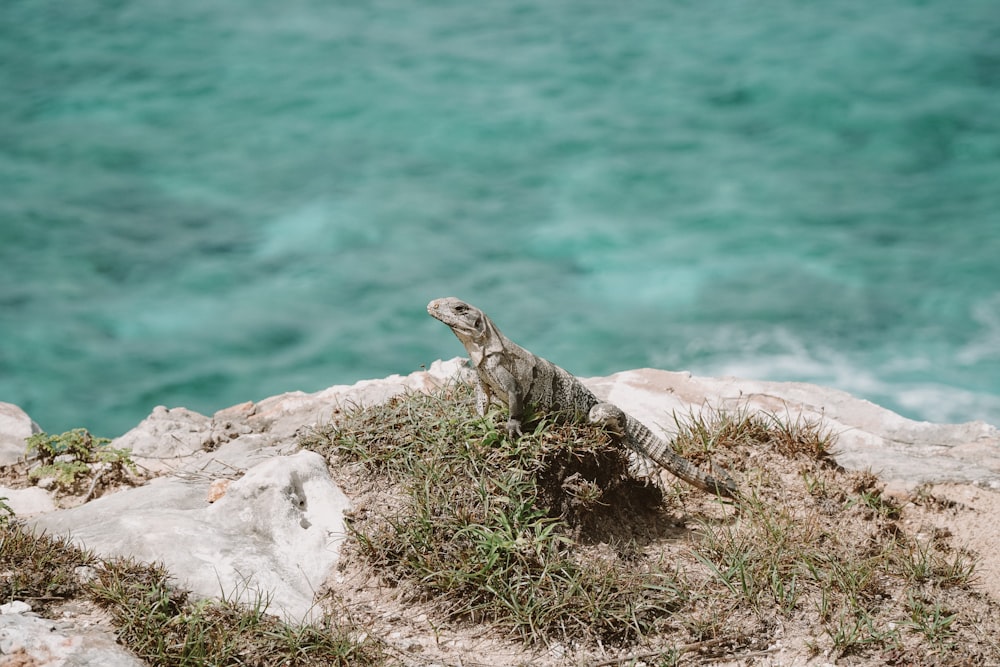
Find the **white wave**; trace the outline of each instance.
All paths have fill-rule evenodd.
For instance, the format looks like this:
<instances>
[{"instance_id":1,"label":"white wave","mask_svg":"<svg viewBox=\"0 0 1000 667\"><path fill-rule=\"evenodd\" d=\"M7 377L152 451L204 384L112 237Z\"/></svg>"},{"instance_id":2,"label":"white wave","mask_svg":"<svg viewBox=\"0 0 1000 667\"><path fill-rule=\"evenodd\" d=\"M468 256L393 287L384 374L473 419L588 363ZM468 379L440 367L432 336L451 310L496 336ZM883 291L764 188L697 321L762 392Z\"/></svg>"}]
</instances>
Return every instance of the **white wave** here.
<instances>
[{"instance_id":1,"label":"white wave","mask_svg":"<svg viewBox=\"0 0 1000 667\"><path fill-rule=\"evenodd\" d=\"M786 330L768 336L769 348L780 347L778 352L761 353L762 339L757 337L746 342L746 355L710 361L690 370L698 374L716 376L729 376L761 380L803 382L836 388L881 405L910 418L938 423L958 423L978 420L1000 426L1000 395L928 380L894 379L899 375L932 368L934 364L918 356L900 356L872 360L869 355L853 354L827 348L813 349Z\"/></svg>"}]
</instances>

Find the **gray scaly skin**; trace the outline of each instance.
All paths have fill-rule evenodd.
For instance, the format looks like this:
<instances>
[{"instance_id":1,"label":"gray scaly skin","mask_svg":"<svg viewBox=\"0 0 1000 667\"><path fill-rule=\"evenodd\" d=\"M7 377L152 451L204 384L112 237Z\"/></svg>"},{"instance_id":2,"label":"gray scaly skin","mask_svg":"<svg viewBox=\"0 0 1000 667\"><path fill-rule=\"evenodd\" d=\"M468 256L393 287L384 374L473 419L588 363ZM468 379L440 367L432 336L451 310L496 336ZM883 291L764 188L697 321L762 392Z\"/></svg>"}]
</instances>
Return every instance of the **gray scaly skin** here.
<instances>
[{"instance_id":1,"label":"gray scaly skin","mask_svg":"<svg viewBox=\"0 0 1000 667\"><path fill-rule=\"evenodd\" d=\"M733 480L722 471L718 480L702 471L672 450L669 443L655 436L647 427L612 404L601 401L570 373L510 341L482 311L456 298L448 297L431 301L427 307L428 313L451 328L469 354L477 375L476 390L476 408L480 415L484 415L494 396L509 407L507 430L512 438L521 435L523 417L528 406L578 421L584 418L603 427L626 442L629 447L652 460L682 480L702 490L734 499L739 493Z\"/></svg>"}]
</instances>

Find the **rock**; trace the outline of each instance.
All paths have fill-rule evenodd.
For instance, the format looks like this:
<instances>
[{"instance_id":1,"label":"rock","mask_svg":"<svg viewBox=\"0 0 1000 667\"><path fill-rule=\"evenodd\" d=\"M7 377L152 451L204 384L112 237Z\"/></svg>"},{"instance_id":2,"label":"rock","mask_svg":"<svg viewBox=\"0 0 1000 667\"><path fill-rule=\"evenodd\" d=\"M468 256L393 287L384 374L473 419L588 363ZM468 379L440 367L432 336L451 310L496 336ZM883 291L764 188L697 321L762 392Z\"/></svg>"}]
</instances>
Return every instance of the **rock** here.
<instances>
[{"instance_id":1,"label":"rock","mask_svg":"<svg viewBox=\"0 0 1000 667\"><path fill-rule=\"evenodd\" d=\"M338 545L344 534L343 513L349 502L329 477L323 458L312 452L298 452L296 433L334 419L336 414L352 405L373 404L406 391L428 391L462 372L464 360L436 361L427 371L333 387L313 394L294 392L221 410L210 418L185 409L158 407L138 426L111 443L113 447L131 449L135 461L164 475L141 487L120 491L79 506L34 518L32 526L51 533L71 535L72 539L103 556L123 555L163 563L181 585L204 597L228 596L253 604L259 596L271 599L271 611L297 621L312 614L313 596L327 577L338 556Z\"/></svg>"},{"instance_id":2,"label":"rock","mask_svg":"<svg viewBox=\"0 0 1000 667\"><path fill-rule=\"evenodd\" d=\"M18 406L8 403L0 402L0 466L10 465L25 457L26 445L25 440L32 435L41 432L40 427Z\"/></svg>"},{"instance_id":3,"label":"rock","mask_svg":"<svg viewBox=\"0 0 1000 667\"><path fill-rule=\"evenodd\" d=\"M225 495L231 480L227 479L215 479L210 484L206 499L210 503L214 503Z\"/></svg>"},{"instance_id":4,"label":"rock","mask_svg":"<svg viewBox=\"0 0 1000 667\"><path fill-rule=\"evenodd\" d=\"M213 505L206 504L207 480L161 478L148 485L102 497L85 505L35 518L33 527L55 534L68 534L74 542L105 556L134 556L142 561L161 561L183 587L202 597L230 597L253 605L260 599L270 599L270 611L295 622L310 617L314 597L338 557L337 543L344 538L343 514L349 501L330 479L323 457L306 450L290 456L274 456L250 469L242 478L231 483L226 494Z\"/></svg>"},{"instance_id":5,"label":"rock","mask_svg":"<svg viewBox=\"0 0 1000 667\"><path fill-rule=\"evenodd\" d=\"M1000 430L981 422L952 425L934 424L909 420L891 411L838 390L801 383L766 382L731 378L702 378L688 374L649 369L641 369L583 381L598 395L611 401L658 433L669 435L675 430L673 414L681 418L706 408L738 409L742 407L771 413L790 422L799 419L818 420L837 437L833 458L841 465L852 470L870 469L886 481L904 480L909 484L950 481L975 483L1000 490Z\"/></svg>"},{"instance_id":6,"label":"rock","mask_svg":"<svg viewBox=\"0 0 1000 667\"><path fill-rule=\"evenodd\" d=\"M47 476L36 479L35 484L37 488L43 490L47 491L51 489L54 489L57 484L57 478L52 476Z\"/></svg>"},{"instance_id":7,"label":"rock","mask_svg":"<svg viewBox=\"0 0 1000 667\"><path fill-rule=\"evenodd\" d=\"M16 600L9 603L0 605L0 615L19 614L26 613L31 611L31 606L25 602Z\"/></svg>"},{"instance_id":8,"label":"rock","mask_svg":"<svg viewBox=\"0 0 1000 667\"><path fill-rule=\"evenodd\" d=\"M407 391L429 391L448 382L457 375L464 375L465 360L457 358L447 361L435 361L427 371L419 371L406 376L393 375L383 379L361 381L351 385L335 385L316 393L291 392L268 398L256 404L254 412L247 419L257 433L266 431L273 438L284 439L294 436L300 429L331 422L337 414L352 407L378 404Z\"/></svg>"},{"instance_id":9,"label":"rock","mask_svg":"<svg viewBox=\"0 0 1000 667\"><path fill-rule=\"evenodd\" d=\"M406 376L395 375L382 379L361 381L352 385L335 385L316 393L291 392L267 398L258 403L246 402L218 411L211 418L184 408L156 407L151 414L136 427L113 441L110 446L131 450L133 459L142 466L159 474L194 468L205 460L221 461L233 457L243 460L257 452L256 461L278 453L294 451L294 436L303 429L330 422L343 410L356 405L369 405L384 401L406 391L427 391L446 382L462 371L465 361L457 358L449 361L435 361L427 371L419 371ZM223 455L216 451L208 459L203 454L220 450L234 443Z\"/></svg>"},{"instance_id":10,"label":"rock","mask_svg":"<svg viewBox=\"0 0 1000 667\"><path fill-rule=\"evenodd\" d=\"M16 516L23 518L54 511L56 507L52 497L46 490L36 487L31 487L19 489L11 489L4 487L0 487L0 498L7 498L6 503Z\"/></svg>"},{"instance_id":11,"label":"rock","mask_svg":"<svg viewBox=\"0 0 1000 667\"><path fill-rule=\"evenodd\" d=\"M74 575L79 583L86 585L97 580L99 576L97 570L91 566L77 566L74 570Z\"/></svg>"},{"instance_id":12,"label":"rock","mask_svg":"<svg viewBox=\"0 0 1000 667\"><path fill-rule=\"evenodd\" d=\"M163 406L157 406L147 418L134 428L112 441L111 446L115 448L130 449L134 459L174 459L194 454L202 449L210 432L210 418L185 408L177 408L169 409Z\"/></svg>"},{"instance_id":13,"label":"rock","mask_svg":"<svg viewBox=\"0 0 1000 667\"><path fill-rule=\"evenodd\" d=\"M41 667L51 665L100 665L104 667L139 667L146 664L116 644L114 637L110 632L99 628L82 626L71 620L51 620L39 618L30 612L30 605L16 601L0 608L0 665L7 666Z\"/></svg>"}]
</instances>

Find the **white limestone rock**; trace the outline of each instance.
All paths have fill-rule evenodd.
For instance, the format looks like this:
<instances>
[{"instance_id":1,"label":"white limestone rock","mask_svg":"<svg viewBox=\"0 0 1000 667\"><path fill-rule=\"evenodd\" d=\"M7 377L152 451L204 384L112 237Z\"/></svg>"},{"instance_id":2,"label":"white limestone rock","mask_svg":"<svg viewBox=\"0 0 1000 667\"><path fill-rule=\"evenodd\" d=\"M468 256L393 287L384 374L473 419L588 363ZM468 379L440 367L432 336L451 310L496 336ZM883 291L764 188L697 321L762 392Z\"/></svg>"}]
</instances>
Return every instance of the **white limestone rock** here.
<instances>
[{"instance_id":1,"label":"white limestone rock","mask_svg":"<svg viewBox=\"0 0 1000 667\"><path fill-rule=\"evenodd\" d=\"M40 487L32 487L16 489L0 486L0 498L6 498L5 502L17 517L25 518L54 511L56 506L50 493Z\"/></svg>"},{"instance_id":2,"label":"white limestone rock","mask_svg":"<svg viewBox=\"0 0 1000 667\"><path fill-rule=\"evenodd\" d=\"M169 409L163 406L156 406L150 415L134 428L112 441L111 447L131 450L134 459L160 460L165 459L177 459L200 452L209 439L211 432L211 421L208 417L182 407Z\"/></svg>"},{"instance_id":3,"label":"white limestone rock","mask_svg":"<svg viewBox=\"0 0 1000 667\"><path fill-rule=\"evenodd\" d=\"M904 480L910 484L925 482L969 482L1000 490L1000 430L985 423L939 424L909 420L889 410L841 391L803 383L768 382L730 378L695 377L688 373L642 369L622 372L605 378L583 380L596 394L614 403L658 433L670 436L675 431L674 414L681 418L707 408L735 410L741 407L772 413L787 420L819 419L837 438L833 456L840 465L853 470L870 469L885 480Z\"/></svg>"},{"instance_id":4,"label":"white limestone rock","mask_svg":"<svg viewBox=\"0 0 1000 667\"><path fill-rule=\"evenodd\" d=\"M228 457L237 459L257 453L256 460L293 451L296 434L305 429L330 422L342 411L354 406L375 404L407 391L428 391L463 373L464 359L454 359L449 361L435 361L429 369L404 376L395 375L382 379L360 381L352 385L335 385L315 393L289 392L264 399L258 403L246 402L223 409L208 417L187 409L158 407L136 427L112 442L111 447L131 449L133 459L142 466L158 474L194 469L206 461L219 461ZM220 457L219 452L228 445L228 454Z\"/></svg>"},{"instance_id":5,"label":"white limestone rock","mask_svg":"<svg viewBox=\"0 0 1000 667\"><path fill-rule=\"evenodd\" d=\"M253 414L246 420L254 427L254 431L265 432L276 438L289 438L302 428L331 422L338 413L355 407L379 404L408 391L430 391L465 373L465 359L456 358L448 361L436 361L425 371L414 372L406 376L394 375L382 379L364 380L351 385L335 385L315 393L291 392L267 398L256 404Z\"/></svg>"},{"instance_id":6,"label":"white limestone rock","mask_svg":"<svg viewBox=\"0 0 1000 667\"><path fill-rule=\"evenodd\" d=\"M31 606L26 602L18 600L14 600L14 601L0 605L0 615L22 614L31 612Z\"/></svg>"},{"instance_id":7,"label":"white limestone rock","mask_svg":"<svg viewBox=\"0 0 1000 667\"><path fill-rule=\"evenodd\" d=\"M314 596L338 557L338 544L344 537L343 515L349 501L330 478L323 457L305 450L290 456L276 456L250 469L242 478L231 483L224 497L211 505L205 500L209 481L161 478L146 486L106 496L79 507L38 517L32 526L54 534L68 534L74 542L97 552L100 556L132 556L142 561L162 561L181 586L205 598L223 596L253 604L259 599L270 599L269 611L296 622L310 617Z\"/></svg>"},{"instance_id":8,"label":"white limestone rock","mask_svg":"<svg viewBox=\"0 0 1000 667\"><path fill-rule=\"evenodd\" d=\"M111 633L98 628L81 626L72 620L51 620L41 618L30 612L30 606L19 601L4 605L0 611L0 665L25 666L71 666L100 665L104 667L142 667L145 663L118 645Z\"/></svg>"},{"instance_id":9,"label":"white limestone rock","mask_svg":"<svg viewBox=\"0 0 1000 667\"><path fill-rule=\"evenodd\" d=\"M8 403L0 402L0 466L11 465L22 459L25 455L26 447L26 439L32 435L41 432L40 427L18 406Z\"/></svg>"}]
</instances>

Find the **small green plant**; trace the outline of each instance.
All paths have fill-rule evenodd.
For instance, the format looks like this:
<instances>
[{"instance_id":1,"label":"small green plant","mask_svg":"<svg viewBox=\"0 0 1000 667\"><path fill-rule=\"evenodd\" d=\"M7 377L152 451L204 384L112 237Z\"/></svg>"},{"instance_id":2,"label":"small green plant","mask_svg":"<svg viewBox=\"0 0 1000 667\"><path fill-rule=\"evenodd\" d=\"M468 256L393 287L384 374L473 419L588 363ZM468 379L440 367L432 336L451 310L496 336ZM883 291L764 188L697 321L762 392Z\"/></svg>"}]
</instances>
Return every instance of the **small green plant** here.
<instances>
[{"instance_id":1,"label":"small green plant","mask_svg":"<svg viewBox=\"0 0 1000 667\"><path fill-rule=\"evenodd\" d=\"M29 472L29 479L36 480L48 477L54 478L58 486L64 490L72 490L82 478L89 477L98 466L103 473L115 478L123 476L127 470L135 474L137 468L131 458L130 450L107 447L111 439L92 436L86 429L79 428L56 435L51 435L44 432L27 437L27 455L37 457L39 464Z\"/></svg>"},{"instance_id":2,"label":"small green plant","mask_svg":"<svg viewBox=\"0 0 1000 667\"><path fill-rule=\"evenodd\" d=\"M974 577L976 563L965 550L959 549L949 553L943 551L935 545L933 541L914 541L907 543L904 547L893 553L892 564L894 570L899 574L915 584L933 582L942 587L966 586Z\"/></svg>"},{"instance_id":3,"label":"small green plant","mask_svg":"<svg viewBox=\"0 0 1000 667\"><path fill-rule=\"evenodd\" d=\"M954 636L954 631L951 626L959 615L953 613L949 613L938 603L929 604L919 596L909 592L906 606L909 613L909 625L915 630L923 634L931 643L946 646Z\"/></svg>"},{"instance_id":4,"label":"small green plant","mask_svg":"<svg viewBox=\"0 0 1000 667\"><path fill-rule=\"evenodd\" d=\"M44 464L53 464L60 456L68 456L75 460L90 462L96 458L99 449L104 447L112 441L108 438L94 437L85 429L79 428L56 435L52 435L43 432L30 436L27 440L27 454L36 456Z\"/></svg>"},{"instance_id":5,"label":"small green plant","mask_svg":"<svg viewBox=\"0 0 1000 667\"><path fill-rule=\"evenodd\" d=\"M826 481L813 470L806 468L799 471L803 481L807 492L810 496L822 498L826 495L827 491Z\"/></svg>"},{"instance_id":6,"label":"small green plant","mask_svg":"<svg viewBox=\"0 0 1000 667\"><path fill-rule=\"evenodd\" d=\"M900 518L901 514L900 509L896 504L882 497L881 493L876 490L864 490L857 497L849 499L846 504L846 507L861 506L885 518L894 520Z\"/></svg>"},{"instance_id":7,"label":"small green plant","mask_svg":"<svg viewBox=\"0 0 1000 667\"><path fill-rule=\"evenodd\" d=\"M6 527L10 522L14 515L14 510L9 506L7 497L0 497L0 528Z\"/></svg>"},{"instance_id":8,"label":"small green plant","mask_svg":"<svg viewBox=\"0 0 1000 667\"><path fill-rule=\"evenodd\" d=\"M864 609L854 608L847 608L831 622L825 625L824 632L831 638L833 651L839 656L844 656L859 651L868 646L876 646L891 645L895 643L898 633L890 629L884 629L877 627L877 622L872 613Z\"/></svg>"}]
</instances>

